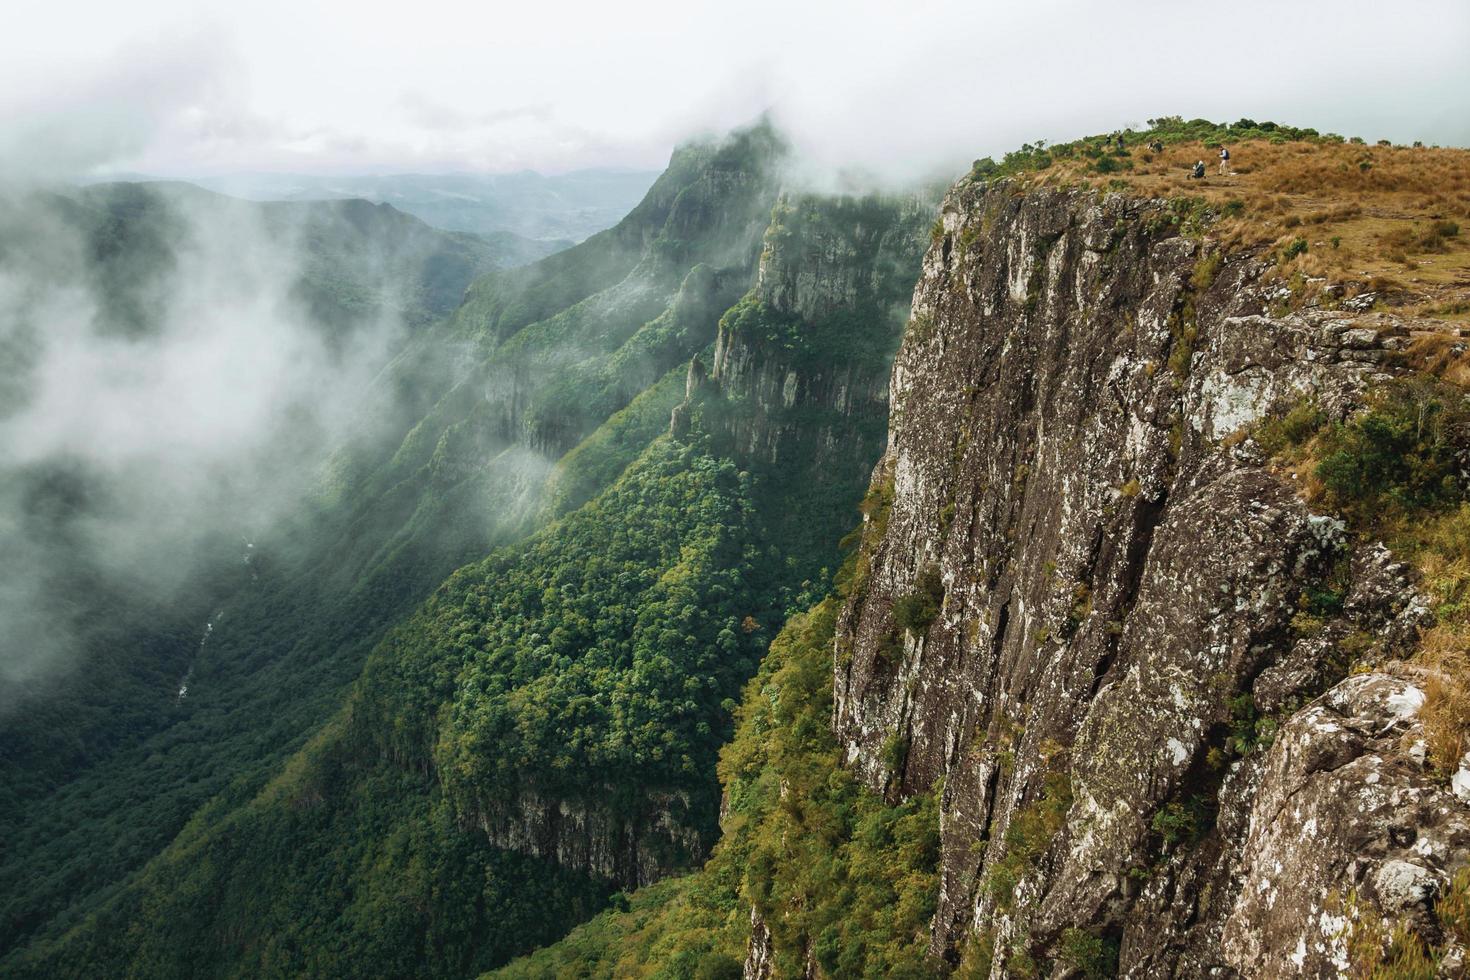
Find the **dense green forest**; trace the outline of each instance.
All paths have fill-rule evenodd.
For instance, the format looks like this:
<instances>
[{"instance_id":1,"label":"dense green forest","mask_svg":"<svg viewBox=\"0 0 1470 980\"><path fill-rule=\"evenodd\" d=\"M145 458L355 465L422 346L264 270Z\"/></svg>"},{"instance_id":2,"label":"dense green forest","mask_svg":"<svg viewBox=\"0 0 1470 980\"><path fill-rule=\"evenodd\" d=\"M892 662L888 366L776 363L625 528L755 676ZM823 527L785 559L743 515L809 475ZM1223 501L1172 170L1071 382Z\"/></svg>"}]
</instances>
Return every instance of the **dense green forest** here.
<instances>
[{"instance_id":1,"label":"dense green forest","mask_svg":"<svg viewBox=\"0 0 1470 980\"><path fill-rule=\"evenodd\" d=\"M614 477L668 421L666 413L630 411L609 421L620 463L592 450L557 469L554 459L524 447L517 417L475 424L535 388L530 380L486 406L465 379L497 356L490 343L475 357L457 337L475 329L463 312L453 324L415 332L378 381L363 435L344 447L323 471L314 495L277 527L255 536L250 569L241 575L239 529L221 528L217 560L223 581L203 580L161 617L131 597L79 592L85 567L65 583L85 624L91 666L28 696L24 709L7 717L1 743L6 771L7 850L2 864L6 946L12 950L38 929L60 932L100 903L163 847L206 800L225 806L246 801L337 706L381 633L454 568L535 526L548 479L588 495ZM679 152L669 176L624 224L554 258L555 266L499 275L477 291L498 290L515 299L540 285L575 303L603 287L590 269L606 267L615 252L622 278L631 278L640 242L656 239L670 216L719 181L720 147L697 144ZM774 189L760 172L777 148L769 134L755 134L726 155L752 196L741 203L750 216L769 211ZM125 210L75 218L104 230L99 242L143 240L166 258L171 212L131 219ZM57 493L35 494L43 517L56 522ZM671 299L683 278L668 271L657 285ZM722 244L748 265L756 247ZM188 698L175 697L179 679L192 666ZM104 264L97 278L147 281L111 273ZM114 249L133 257L148 244ZM220 613L205 643L205 622ZM604 321L622 310L609 301ZM580 459L597 465L586 479Z\"/></svg>"},{"instance_id":2,"label":"dense green forest","mask_svg":"<svg viewBox=\"0 0 1470 980\"><path fill-rule=\"evenodd\" d=\"M745 694L734 739L721 753L720 774L729 802L723 836L713 856L700 872L642 889L555 944L491 974L501 978L636 976L707 979L740 977L754 908L771 931L779 976L805 975L804 951L810 949L826 976L921 977L933 975L927 962L928 928L938 890L938 817L933 794L924 794L892 807L858 783L844 768L830 725L833 624L842 600L836 593L793 619L776 638Z\"/></svg>"},{"instance_id":3,"label":"dense green forest","mask_svg":"<svg viewBox=\"0 0 1470 980\"><path fill-rule=\"evenodd\" d=\"M839 538L882 445L884 412L827 401L854 380L881 399L930 216L922 200L807 201L775 210L781 141L763 124L724 141L683 147L644 201L618 226L531 266L480 277L451 317L414 333L378 380L371 436L344 446L321 472L311 499L280 526L254 537L247 565L233 559L166 636L175 651L165 670L136 679L154 713L119 723L82 687L31 702L28 726L54 745L78 710L108 718L64 771L14 792L5 809L12 844L0 865L5 937L0 964L9 975L89 975L126 962L130 976L467 974L554 940L602 907L616 890L702 861L717 835L716 754L732 734L734 704L781 623L828 590ZM884 257L884 270L815 315L750 289L757 261L846 235L864 236L849 262ZM742 368L697 384L689 360L713 364L717 329L755 352ZM770 401L763 378L808 370L795 402ZM143 637L111 634L122 665L143 662ZM781 343L749 333L752 311L783 328ZM584 813L585 825L546 829L546 809ZM19 739L5 736L6 765L19 758ZM670 437L670 413L678 408L688 423ZM188 697L172 690L187 669Z\"/></svg>"}]
</instances>

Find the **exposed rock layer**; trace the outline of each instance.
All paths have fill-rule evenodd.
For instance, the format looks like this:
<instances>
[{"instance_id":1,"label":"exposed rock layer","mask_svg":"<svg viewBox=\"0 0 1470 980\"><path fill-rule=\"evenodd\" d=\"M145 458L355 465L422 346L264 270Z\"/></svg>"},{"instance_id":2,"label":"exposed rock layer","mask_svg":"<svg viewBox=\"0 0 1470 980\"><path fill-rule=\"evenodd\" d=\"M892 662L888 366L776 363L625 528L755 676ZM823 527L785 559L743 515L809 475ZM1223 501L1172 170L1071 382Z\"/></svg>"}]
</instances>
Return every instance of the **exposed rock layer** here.
<instances>
[{"instance_id":1,"label":"exposed rock layer","mask_svg":"<svg viewBox=\"0 0 1470 980\"><path fill-rule=\"evenodd\" d=\"M933 953L955 962L971 942L993 945L996 976L1016 954L1056 960L1063 931L1078 925L1119 946L1123 975L1337 975L1352 915L1413 914L1467 857L1466 812L1412 752L1422 694L1409 673L1343 676L1366 635L1378 653L1404 652L1424 612L1382 550L1348 556L1340 523L1310 512L1286 475L1273 471L1244 427L1308 392L1338 418L1350 411L1404 341L1393 321L1318 310L1275 314L1260 259L1217 255L1206 241L1180 233L1177 212L1164 203L962 181L948 198L914 298L912 323L891 375L889 447L874 482L891 485L892 509L864 541L871 567L844 612L837 633L834 726L854 768L875 790L902 796L942 783L942 890L933 928ZM1071 787L1063 831L1022 867L1013 889L995 887L1010 848L1006 829L1040 800L1049 772ZM1345 572L1353 587L1336 620L1305 626L1297 616L1301 593ZM934 623L900 632L893 607L918 591L936 569L944 596Z\"/></svg>"}]
</instances>

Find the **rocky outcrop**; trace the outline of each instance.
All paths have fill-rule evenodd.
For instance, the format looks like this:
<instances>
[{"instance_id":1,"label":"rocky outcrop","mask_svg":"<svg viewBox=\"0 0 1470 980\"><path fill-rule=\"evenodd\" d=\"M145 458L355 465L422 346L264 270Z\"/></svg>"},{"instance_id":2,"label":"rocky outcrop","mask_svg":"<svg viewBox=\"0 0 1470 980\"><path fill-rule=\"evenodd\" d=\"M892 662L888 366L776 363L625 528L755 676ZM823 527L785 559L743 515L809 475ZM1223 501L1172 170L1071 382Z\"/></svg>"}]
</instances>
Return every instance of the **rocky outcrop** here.
<instances>
[{"instance_id":1,"label":"rocky outcrop","mask_svg":"<svg viewBox=\"0 0 1470 980\"><path fill-rule=\"evenodd\" d=\"M1422 673L1400 666L1391 671L1353 675L1288 720L1251 780L1256 785L1233 871L1239 877L1237 898L1224 914L1220 941L1222 962L1250 976L1335 975L1348 967L1351 933L1379 914L1412 921L1419 932L1438 939L1439 927L1431 911L1433 900L1470 854L1470 809L1423 769L1423 730L1417 716L1425 698ZM1464 950L1456 949L1446 957L1463 966Z\"/></svg>"},{"instance_id":2,"label":"rocky outcrop","mask_svg":"<svg viewBox=\"0 0 1470 980\"><path fill-rule=\"evenodd\" d=\"M1063 937L1080 927L1118 952L1125 976L1336 975L1351 917L1399 914L1428 899L1467 852L1463 805L1432 779L1413 749L1418 687L1403 674L1347 675L1349 666L1412 644L1424 608L1382 549L1350 553L1340 522L1312 512L1249 434L1267 412L1309 395L1332 417L1348 413L1405 342L1396 321L1323 310L1282 313L1259 258L1221 254L1166 202L964 180L949 194L913 300L913 317L891 375L889 446L874 478L893 506L866 534L864 571L838 623L833 724L852 768L875 790L901 797L941 784L942 884L931 949L952 962L984 943L998 977L1017 956L1063 963ZM1318 616L1302 616L1303 597L1348 583L1346 600ZM1020 844L1042 808L1065 814L1054 839ZM930 622L914 618L925 596L939 611Z\"/></svg>"},{"instance_id":3,"label":"rocky outcrop","mask_svg":"<svg viewBox=\"0 0 1470 980\"><path fill-rule=\"evenodd\" d=\"M887 410L887 382L892 355L901 332L907 298L924 249L923 231L933 205L919 196L847 198L787 193L773 207L752 291L720 321L714 349L709 390L743 407L718 423L742 459L780 466L848 466L869 454L852 450L854 437L878 447ZM675 416L689 414L689 401Z\"/></svg>"},{"instance_id":4,"label":"rocky outcrop","mask_svg":"<svg viewBox=\"0 0 1470 980\"><path fill-rule=\"evenodd\" d=\"M702 861L708 854L708 843L699 832L687 793L651 793L643 802L643 813L637 817L615 816L604 810L574 801L547 798L526 791L509 807L483 808L477 817L480 828L495 846L555 861L562 868L577 871L630 889L655 882L669 874Z\"/></svg>"},{"instance_id":5,"label":"rocky outcrop","mask_svg":"<svg viewBox=\"0 0 1470 980\"><path fill-rule=\"evenodd\" d=\"M771 935L769 929L756 911L751 911L751 934L742 973L744 980L768 980L773 974L774 952Z\"/></svg>"}]
</instances>

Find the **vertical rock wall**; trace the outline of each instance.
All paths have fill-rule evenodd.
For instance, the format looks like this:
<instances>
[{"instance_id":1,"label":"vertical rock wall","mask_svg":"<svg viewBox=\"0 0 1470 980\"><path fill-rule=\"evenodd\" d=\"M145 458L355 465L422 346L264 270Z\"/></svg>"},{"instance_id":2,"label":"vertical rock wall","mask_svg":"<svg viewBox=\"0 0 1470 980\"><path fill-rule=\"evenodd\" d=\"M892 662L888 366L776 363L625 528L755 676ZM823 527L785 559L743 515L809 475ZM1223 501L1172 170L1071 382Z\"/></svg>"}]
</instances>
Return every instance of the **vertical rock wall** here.
<instances>
[{"instance_id":1,"label":"vertical rock wall","mask_svg":"<svg viewBox=\"0 0 1470 980\"><path fill-rule=\"evenodd\" d=\"M1465 810L1413 755L1420 690L1409 668L1346 678L1345 636L1368 636L1378 652L1403 651L1424 611L1385 554L1349 554L1340 523L1309 511L1287 476L1273 471L1244 428L1271 410L1310 392L1331 415L1348 413L1404 340L1396 322L1322 311L1274 316L1258 259L1219 255L1201 238L1180 233L1182 212L1164 202L964 181L951 192L913 300L913 319L891 374L889 448L873 479L892 486L885 532L866 535L867 572L841 617L835 651L835 727L853 769L876 790L900 797L942 783L943 878L932 949L955 962L975 943L992 950L996 976L1018 955L1058 961L1065 933L1079 926L1121 949L1120 970L1134 976L1336 974L1346 952L1344 897L1397 914L1430 895L1467 856ZM1351 597L1337 620L1307 634L1295 618L1302 592L1346 571ZM932 623L912 619L925 593L940 606ZM1054 836L1030 840L1047 813L1061 814Z\"/></svg>"}]
</instances>

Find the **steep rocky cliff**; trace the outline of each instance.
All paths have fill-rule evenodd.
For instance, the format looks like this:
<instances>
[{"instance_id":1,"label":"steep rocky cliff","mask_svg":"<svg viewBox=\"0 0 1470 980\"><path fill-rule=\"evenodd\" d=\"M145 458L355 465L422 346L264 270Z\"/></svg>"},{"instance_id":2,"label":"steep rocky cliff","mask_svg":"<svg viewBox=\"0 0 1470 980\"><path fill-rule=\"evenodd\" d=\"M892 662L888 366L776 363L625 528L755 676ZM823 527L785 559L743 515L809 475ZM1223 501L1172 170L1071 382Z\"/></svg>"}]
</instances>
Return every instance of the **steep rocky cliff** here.
<instances>
[{"instance_id":1,"label":"steep rocky cliff","mask_svg":"<svg viewBox=\"0 0 1470 980\"><path fill-rule=\"evenodd\" d=\"M847 468L881 446L890 362L908 298L910 279L923 249L922 231L934 204L922 197L832 197L788 192L775 204L751 291L721 319L708 378L714 390L742 407L721 419L738 457L776 468ZM703 383L702 366L691 369L690 394ZM852 438L863 438L862 448L851 445Z\"/></svg>"},{"instance_id":2,"label":"steep rocky cliff","mask_svg":"<svg viewBox=\"0 0 1470 980\"><path fill-rule=\"evenodd\" d=\"M980 975L1017 975L1050 961L1057 975L1085 974L1089 955L1133 976L1334 975L1346 965L1353 923L1377 916L1429 918L1426 905L1470 854L1470 812L1426 766L1417 710L1425 698L1419 668L1379 665L1413 645L1426 608L1382 548L1351 547L1341 522L1315 513L1250 433L1262 418L1309 395L1328 417L1343 418L1386 373L1410 326L1390 317L1313 310L1280 312L1263 258L1221 253L1194 229L1177 203L965 179L947 197L913 302L913 318L892 372L889 447L874 476L874 494L892 506L868 519L858 580L837 623L834 726L852 769L890 799L941 786L942 868L931 953ZM1311 606L1324 591L1341 600Z\"/></svg>"}]
</instances>

